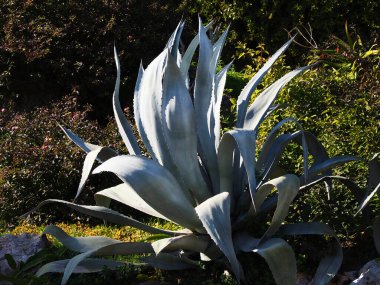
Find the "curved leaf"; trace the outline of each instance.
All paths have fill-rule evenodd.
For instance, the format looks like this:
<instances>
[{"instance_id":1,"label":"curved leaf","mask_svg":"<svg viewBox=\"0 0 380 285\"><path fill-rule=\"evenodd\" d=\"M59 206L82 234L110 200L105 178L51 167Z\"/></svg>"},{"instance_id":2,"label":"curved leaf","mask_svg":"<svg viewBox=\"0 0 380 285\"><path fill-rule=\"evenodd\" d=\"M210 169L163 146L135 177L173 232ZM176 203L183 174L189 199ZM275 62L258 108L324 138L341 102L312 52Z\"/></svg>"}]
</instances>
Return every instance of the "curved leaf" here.
<instances>
[{"instance_id":1,"label":"curved leaf","mask_svg":"<svg viewBox=\"0 0 380 285\"><path fill-rule=\"evenodd\" d=\"M261 186L258 190L254 199L256 208L259 210L262 204L266 198L271 192L273 188L277 188L278 194L277 205L271 223L269 227L261 239L261 243L271 236L276 233L276 232L284 221L288 213L290 205L296 196L298 192L300 187L300 183L298 177L292 174L288 174L274 179L269 181Z\"/></svg>"},{"instance_id":2,"label":"curved leaf","mask_svg":"<svg viewBox=\"0 0 380 285\"><path fill-rule=\"evenodd\" d=\"M153 150L144 128L142 122L140 114L140 97L139 97L141 85L141 80L143 76L144 72L144 70L141 62L140 65L135 87L134 92L133 106L135 122L136 122L136 126L140 136L145 146L152 158L156 161L158 161L158 160Z\"/></svg>"},{"instance_id":3,"label":"curved leaf","mask_svg":"<svg viewBox=\"0 0 380 285\"><path fill-rule=\"evenodd\" d=\"M111 269L115 269L124 265L126 263L107 259L91 258L87 258L78 264L72 273L92 273L102 271L106 268ZM53 261L42 266L35 274L35 276L39 277L47 273L63 273L70 259L65 260Z\"/></svg>"},{"instance_id":4,"label":"curved leaf","mask_svg":"<svg viewBox=\"0 0 380 285\"><path fill-rule=\"evenodd\" d=\"M117 71L117 76L115 85L115 89L113 95L113 108L116 121L119 131L125 144L127 148L129 153L133 155L137 155L141 154L138 144L133 132L132 128L130 124L126 118L122 110L120 103L119 95L120 83L120 64L116 49L114 46L114 55Z\"/></svg>"},{"instance_id":5,"label":"curved leaf","mask_svg":"<svg viewBox=\"0 0 380 285\"><path fill-rule=\"evenodd\" d=\"M209 109L211 109L214 84L214 75L212 67L213 48L211 42L207 36L206 31L202 24L201 20L199 18L199 34L200 42L198 63L195 81L194 94L194 102L196 126L200 148L200 156L210 177L214 193L218 193L219 185L219 177L217 165L217 157L216 153L214 132L211 129L209 118Z\"/></svg>"},{"instance_id":6,"label":"curved leaf","mask_svg":"<svg viewBox=\"0 0 380 285\"><path fill-rule=\"evenodd\" d=\"M39 204L33 209L21 217L24 217L30 214L46 204L55 203L61 204L68 207L73 209L79 212L96 218L110 222L123 226L131 226L145 231L154 234L166 234L172 236L177 235L178 233L170 231L155 228L147 225L124 215L116 211L109 209L105 207L97 206L92 206L80 205L69 202L62 200L53 199L49 199L44 201Z\"/></svg>"},{"instance_id":7,"label":"curved leaf","mask_svg":"<svg viewBox=\"0 0 380 285\"><path fill-rule=\"evenodd\" d=\"M72 141L85 152L87 153L93 150L95 150L101 147L101 146L96 145L89 143L86 142L80 138L75 134L69 130L58 124L68 138ZM102 161L102 159L100 156L99 160Z\"/></svg>"},{"instance_id":8,"label":"curved leaf","mask_svg":"<svg viewBox=\"0 0 380 285\"><path fill-rule=\"evenodd\" d=\"M62 285L66 284L71 275L74 271L77 266L84 260L91 256L96 256L94 255L101 256L112 255L119 254L117 255L136 254L140 254L151 253L152 249L151 244L147 243L131 242L125 243L127 242L120 242L111 244L79 254L74 257L70 259L65 268L61 284Z\"/></svg>"},{"instance_id":9,"label":"curved leaf","mask_svg":"<svg viewBox=\"0 0 380 285\"><path fill-rule=\"evenodd\" d=\"M279 57L289 46L293 40L293 37L281 47L264 65L255 75L248 83L244 88L238 98L237 103L237 123L236 127L241 128L243 127L246 114L250 99L257 86L273 64Z\"/></svg>"},{"instance_id":10,"label":"curved leaf","mask_svg":"<svg viewBox=\"0 0 380 285\"><path fill-rule=\"evenodd\" d=\"M112 199L119 202L131 207L142 212L152 216L168 220L170 220L155 210L147 203L134 191L130 191L130 187L123 183L116 186L109 188L103 190L98 192L94 195L95 199L97 205L104 206L109 205L109 200Z\"/></svg>"},{"instance_id":11,"label":"curved leaf","mask_svg":"<svg viewBox=\"0 0 380 285\"><path fill-rule=\"evenodd\" d=\"M323 258L320 263L317 270L313 280L313 284L320 285L326 284L335 276L339 269L341 265L343 258L343 252L338 239L335 233L330 227L322 223L315 222L311 223L303 223L283 225L280 229L278 233L281 235L323 235L328 234L336 239L332 245L332 251Z\"/></svg>"},{"instance_id":12,"label":"curved leaf","mask_svg":"<svg viewBox=\"0 0 380 285\"><path fill-rule=\"evenodd\" d=\"M102 157L103 162L112 157L116 156L117 154L113 149L106 147L101 147L99 148L88 152L84 161L81 178L78 188L77 193L74 200L78 198L78 197L82 191L85 184L91 172L94 162L100 157Z\"/></svg>"},{"instance_id":13,"label":"curved leaf","mask_svg":"<svg viewBox=\"0 0 380 285\"><path fill-rule=\"evenodd\" d=\"M195 198L198 204L209 198L211 194L201 172L198 160L197 151L197 139L193 104L178 67L171 55L168 55L167 65L165 71L163 82L162 114L163 120L163 131L167 143L170 150L173 161L176 166L181 177L187 187Z\"/></svg>"},{"instance_id":14,"label":"curved leaf","mask_svg":"<svg viewBox=\"0 0 380 285\"><path fill-rule=\"evenodd\" d=\"M152 255L145 257L141 258L142 261L156 268L162 269L165 270L177 270L190 269L198 267L198 263L190 259L183 255L179 254L173 255L175 254L161 253L157 255Z\"/></svg>"},{"instance_id":15,"label":"curved leaf","mask_svg":"<svg viewBox=\"0 0 380 285\"><path fill-rule=\"evenodd\" d=\"M249 107L246 114L243 127L246 129L256 130L262 121L265 115L282 88L292 79L296 76L300 74L313 67L313 65L298 68L288 73L279 79L263 91L254 101Z\"/></svg>"},{"instance_id":16,"label":"curved leaf","mask_svg":"<svg viewBox=\"0 0 380 285\"><path fill-rule=\"evenodd\" d=\"M118 156L108 160L96 168L93 173L99 173L105 171L112 172L117 175L125 183L130 187L130 191L134 191L154 209L161 214L176 223L193 230L204 231L193 207L191 194L187 191L184 191L170 172L157 163L147 158L140 156Z\"/></svg>"},{"instance_id":17,"label":"curved leaf","mask_svg":"<svg viewBox=\"0 0 380 285\"><path fill-rule=\"evenodd\" d=\"M278 238L272 238L258 245L253 251L257 253L264 258L268 265L276 282L276 284L281 285L292 285L296 284L296 275L297 271L295 255L293 250L287 242L282 239Z\"/></svg>"},{"instance_id":18,"label":"curved leaf","mask_svg":"<svg viewBox=\"0 0 380 285\"><path fill-rule=\"evenodd\" d=\"M235 144L237 145L244 165L244 168L247 174L250 194L252 203L255 196L256 190L255 161L255 155L256 133L255 131L239 129L234 129L236 130L229 131L224 134L220 143L218 151L218 160L219 164L221 192L226 192L233 193L233 181L237 179L234 175L233 166L233 159ZM234 192L235 199L242 195L240 191L244 190L240 188Z\"/></svg>"},{"instance_id":19,"label":"curved leaf","mask_svg":"<svg viewBox=\"0 0 380 285\"><path fill-rule=\"evenodd\" d=\"M196 252L206 252L206 251L210 245L211 240L207 237L198 236L191 234L189 235L184 235L176 237L166 238L158 240L152 243L152 246L156 254L158 254L162 251L169 251L184 250Z\"/></svg>"},{"instance_id":20,"label":"curved leaf","mask_svg":"<svg viewBox=\"0 0 380 285\"><path fill-rule=\"evenodd\" d=\"M195 209L207 232L215 243L225 255L230 263L233 271L237 279L241 279L240 265L237 259L232 239L232 235L230 215L230 195L226 191L210 198L195 208Z\"/></svg>"}]
</instances>

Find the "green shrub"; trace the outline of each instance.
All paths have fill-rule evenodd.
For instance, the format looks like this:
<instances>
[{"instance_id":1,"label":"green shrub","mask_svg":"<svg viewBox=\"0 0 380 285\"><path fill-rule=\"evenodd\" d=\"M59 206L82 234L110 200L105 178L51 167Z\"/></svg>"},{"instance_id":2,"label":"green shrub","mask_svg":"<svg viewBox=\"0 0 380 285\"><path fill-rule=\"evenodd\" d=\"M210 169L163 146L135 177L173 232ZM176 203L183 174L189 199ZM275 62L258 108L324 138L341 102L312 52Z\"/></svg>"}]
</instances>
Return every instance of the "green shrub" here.
<instances>
[{"instance_id":1,"label":"green shrub","mask_svg":"<svg viewBox=\"0 0 380 285\"><path fill-rule=\"evenodd\" d=\"M0 146L1 150L0 155L0 219L4 219L9 223L22 214L26 212L39 201L51 197L58 197L70 200L74 199L81 172L83 156L81 152L64 138L64 134L56 124L59 123L89 137L94 142L100 142L112 144L109 140L116 141L118 136L115 125L109 125L103 129L96 123L87 119L90 110L89 106L79 107L75 97L65 97L60 101L54 102L50 108L45 107L36 109L29 113L14 113L11 106L2 109L0 115ZM60 209L53 209L45 211L47 215L43 216L43 222L51 221L56 217L66 219L70 216L67 211ZM112 181L100 182L103 181L96 178L89 183L89 188L93 189L99 185L106 185ZM82 201L93 202L92 195L85 195L81 199ZM120 145L114 145L115 149L120 149ZM35 218L42 219L39 215Z\"/></svg>"},{"instance_id":2,"label":"green shrub","mask_svg":"<svg viewBox=\"0 0 380 285\"><path fill-rule=\"evenodd\" d=\"M231 23L231 31L228 44L225 50L229 57L235 54L238 41L240 46L255 47L263 42L271 53L287 39L287 32L298 25L312 26L314 39L321 44L333 34L341 37L345 34L342 28L347 20L349 24L354 24L358 33L363 36L363 41L367 41L371 38L379 38L374 33L379 30L379 13L380 5L378 1L340 0L325 1L313 0L300 1L294 0L269 1L263 0L246 1L242 0L229 1L211 0L204 1L182 0L180 8L188 18L195 19L198 14L208 20L213 20L225 27ZM299 57L305 54L301 49L294 49L290 52L293 57L292 62L299 63ZM248 61L240 61L239 67L243 67Z\"/></svg>"}]
</instances>

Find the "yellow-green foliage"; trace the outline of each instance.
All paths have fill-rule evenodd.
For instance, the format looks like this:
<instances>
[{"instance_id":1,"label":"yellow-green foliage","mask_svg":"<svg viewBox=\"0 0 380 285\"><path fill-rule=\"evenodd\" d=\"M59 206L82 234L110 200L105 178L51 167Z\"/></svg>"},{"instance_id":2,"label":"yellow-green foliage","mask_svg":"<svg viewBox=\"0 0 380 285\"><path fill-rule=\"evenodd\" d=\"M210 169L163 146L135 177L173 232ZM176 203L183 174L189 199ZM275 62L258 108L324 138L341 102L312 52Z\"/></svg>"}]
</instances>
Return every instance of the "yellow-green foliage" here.
<instances>
[{"instance_id":1,"label":"yellow-green foliage","mask_svg":"<svg viewBox=\"0 0 380 285\"><path fill-rule=\"evenodd\" d=\"M79 222L71 224L61 222L56 224L56 226L60 227L68 234L75 237L88 236L103 236L128 242L149 240L150 239L154 239L154 236L141 230L126 226L122 227L110 225L99 225L93 226ZM42 234L46 226L47 225L38 226L32 223L25 221L12 229L0 229L0 234L12 234L17 235L24 233ZM152 219L147 224L151 226L168 230L178 230L182 228L175 224L156 219ZM56 245L60 244L54 239L49 236L49 239Z\"/></svg>"}]
</instances>

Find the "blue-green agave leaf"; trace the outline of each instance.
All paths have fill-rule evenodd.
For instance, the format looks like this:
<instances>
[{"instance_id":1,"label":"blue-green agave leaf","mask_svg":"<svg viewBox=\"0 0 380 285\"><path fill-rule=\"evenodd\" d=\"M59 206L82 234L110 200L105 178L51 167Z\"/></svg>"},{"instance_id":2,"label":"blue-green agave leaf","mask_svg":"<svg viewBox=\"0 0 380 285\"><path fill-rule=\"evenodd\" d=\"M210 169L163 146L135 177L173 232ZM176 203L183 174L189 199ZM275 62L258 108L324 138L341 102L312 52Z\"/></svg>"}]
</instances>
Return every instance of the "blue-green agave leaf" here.
<instances>
[{"instance_id":1,"label":"blue-green agave leaf","mask_svg":"<svg viewBox=\"0 0 380 285\"><path fill-rule=\"evenodd\" d=\"M232 193L235 198L241 197L241 192L237 193L237 191L241 191L244 189L241 189L233 191L233 182L236 178L233 169L233 157L235 145L236 144L240 153L244 167L242 169L246 171L248 179L248 183L252 203L255 196L256 190L255 161L256 132L251 130L237 129L226 132L223 136L218 148L218 157L220 176L220 186L221 192L227 192Z\"/></svg>"},{"instance_id":2,"label":"blue-green agave leaf","mask_svg":"<svg viewBox=\"0 0 380 285\"><path fill-rule=\"evenodd\" d=\"M167 43L166 47L170 49L170 53L172 56L175 62L179 61L179 55L180 57L179 50L179 45L181 36L184 26L185 22L181 20L177 26L176 29L173 33L169 39L168 43Z\"/></svg>"},{"instance_id":3,"label":"blue-green agave leaf","mask_svg":"<svg viewBox=\"0 0 380 285\"><path fill-rule=\"evenodd\" d=\"M216 75L215 82L214 93L210 118L210 124L211 130L213 130L215 138L215 147L217 150L219 145L220 139L221 127L220 118L220 114L222 99L223 94L227 76L227 73L232 64L232 62L231 62L226 66Z\"/></svg>"},{"instance_id":4,"label":"blue-green agave leaf","mask_svg":"<svg viewBox=\"0 0 380 285\"><path fill-rule=\"evenodd\" d=\"M84 161L81 178L75 198L76 200L80 194L81 193L86 182L91 172L94 162L100 157L102 157L103 162L112 157L116 156L117 154L113 149L106 147L101 147L87 153L86 157Z\"/></svg>"},{"instance_id":5,"label":"blue-green agave leaf","mask_svg":"<svg viewBox=\"0 0 380 285\"><path fill-rule=\"evenodd\" d=\"M228 192L224 192L210 198L195 208L195 209L207 232L215 243L217 245L227 258L237 279L240 280L242 275L239 262L237 259L232 239L232 234L230 214L230 196Z\"/></svg>"},{"instance_id":6,"label":"blue-green agave leaf","mask_svg":"<svg viewBox=\"0 0 380 285\"><path fill-rule=\"evenodd\" d=\"M292 79L296 76L300 74L313 67L315 65L310 65L304 67L298 68L288 73L279 79L263 91L254 101L249 107L246 114L243 127L246 129L250 129L254 130L258 128L268 110L271 106L282 88Z\"/></svg>"},{"instance_id":7,"label":"blue-green agave leaf","mask_svg":"<svg viewBox=\"0 0 380 285\"><path fill-rule=\"evenodd\" d=\"M288 174L271 180L261 186L258 190L254 199L256 208L258 211L264 201L274 188L278 191L278 195L277 204L271 223L269 227L261 239L261 243L262 242L271 237L279 228L284 221L288 213L291 202L292 203L298 192L300 187L300 183L298 177L292 174Z\"/></svg>"},{"instance_id":8,"label":"blue-green agave leaf","mask_svg":"<svg viewBox=\"0 0 380 285\"><path fill-rule=\"evenodd\" d=\"M105 237L100 236L80 237L73 237L69 235L63 230L59 227L54 225L50 225L45 228L43 233L51 235L61 242L64 246L73 251L78 252L84 252L106 246L107 245L115 243L119 243L120 241L113 239Z\"/></svg>"},{"instance_id":9,"label":"blue-green agave leaf","mask_svg":"<svg viewBox=\"0 0 380 285\"><path fill-rule=\"evenodd\" d=\"M192 230L204 231L201 223L193 207L191 194L186 189L182 189L172 174L166 169L152 160L141 156L118 156L108 160L96 168L93 173L98 173L106 171L114 173L125 183L132 189L155 210L174 222Z\"/></svg>"},{"instance_id":10,"label":"blue-green agave leaf","mask_svg":"<svg viewBox=\"0 0 380 285\"><path fill-rule=\"evenodd\" d=\"M172 251L183 250L195 252L206 252L210 245L211 241L209 237L199 236L193 234L188 235L182 235L182 236L160 239L152 243L152 246L156 254L158 254L163 251L171 252Z\"/></svg>"},{"instance_id":11,"label":"blue-green agave leaf","mask_svg":"<svg viewBox=\"0 0 380 285\"><path fill-rule=\"evenodd\" d=\"M180 70L183 77L186 81L187 86L188 84L188 73L191 62L195 52L199 44L200 39L199 32L192 40L188 46L183 56L182 61L180 66ZM205 26L206 31L208 29L212 26L212 22L209 23L209 24Z\"/></svg>"},{"instance_id":12,"label":"blue-green agave leaf","mask_svg":"<svg viewBox=\"0 0 380 285\"><path fill-rule=\"evenodd\" d=\"M152 255L145 257L141 258L140 260L156 268L162 269L165 270L180 270L197 268L199 266L198 263L190 259L184 255L179 253L174 254L164 253L163 254L162 252L157 255Z\"/></svg>"},{"instance_id":13,"label":"blue-green agave leaf","mask_svg":"<svg viewBox=\"0 0 380 285\"><path fill-rule=\"evenodd\" d=\"M119 202L149 215L167 220L170 220L155 210L147 203L130 187L127 184L123 183L116 186L109 188L103 190L96 193L94 196L97 206L105 206L109 207L109 204L111 199Z\"/></svg>"},{"instance_id":14,"label":"blue-green agave leaf","mask_svg":"<svg viewBox=\"0 0 380 285\"><path fill-rule=\"evenodd\" d=\"M296 275L297 271L295 255L293 250L287 242L282 239L278 238L273 238L259 244L253 251L257 253L264 258L268 265L271 271L277 285L292 285L296 284Z\"/></svg>"},{"instance_id":15,"label":"blue-green agave leaf","mask_svg":"<svg viewBox=\"0 0 380 285\"><path fill-rule=\"evenodd\" d=\"M171 153L172 158L184 183L194 197L198 204L211 197L211 192L201 172L197 152L197 138L193 104L184 81L180 73L179 69L171 55L168 55L167 65L165 71L163 82L162 114L163 120L163 132Z\"/></svg>"},{"instance_id":16,"label":"blue-green agave leaf","mask_svg":"<svg viewBox=\"0 0 380 285\"><path fill-rule=\"evenodd\" d=\"M309 172L309 179L312 179L316 177L316 175L326 171L330 170L335 167L349 162L356 161L363 161L363 159L359 157L350 155L346 155L342 156L336 156L323 161L319 163L315 163L310 167Z\"/></svg>"},{"instance_id":17,"label":"blue-green agave leaf","mask_svg":"<svg viewBox=\"0 0 380 285\"><path fill-rule=\"evenodd\" d=\"M106 268L111 269L115 269L126 264L123 262L106 259L94 258L87 258L78 264L72 273L91 273L103 271ZM35 273L35 276L39 277L47 273L63 273L70 259L66 259L64 260L60 260L51 262L44 265Z\"/></svg>"},{"instance_id":18,"label":"blue-green agave leaf","mask_svg":"<svg viewBox=\"0 0 380 285\"><path fill-rule=\"evenodd\" d=\"M86 142L80 138L75 134L68 129L64 128L63 126L59 125L59 126L70 140L72 141L85 152L87 153L93 150L95 150L99 148L101 148L101 146L96 145L89 143ZM100 157L99 156L99 161L102 162L102 158Z\"/></svg>"},{"instance_id":19,"label":"blue-green agave leaf","mask_svg":"<svg viewBox=\"0 0 380 285\"><path fill-rule=\"evenodd\" d=\"M199 34L200 42L198 63L195 81L194 94L194 101L196 125L200 147L199 153L203 163L210 177L214 193L217 193L219 188L219 177L217 165L217 158L215 144L214 130L211 130L209 115L210 117L209 110L212 104L212 99L214 87L214 78L215 74L211 65L212 64L213 48L211 42L207 36L206 32L206 28L204 28L200 19L199 20Z\"/></svg>"},{"instance_id":20,"label":"blue-green agave leaf","mask_svg":"<svg viewBox=\"0 0 380 285\"><path fill-rule=\"evenodd\" d=\"M133 242L121 242L109 244L99 248L90 250L82 253L70 259L65 268L63 276L61 281L61 285L66 284L68 280L74 271L77 266L84 260L91 256L108 256L113 255L142 254L151 253L153 250L151 244L147 243Z\"/></svg>"},{"instance_id":21,"label":"blue-green agave leaf","mask_svg":"<svg viewBox=\"0 0 380 285\"><path fill-rule=\"evenodd\" d=\"M159 229L152 227L133 219L118 212L105 207L99 206L94 206L80 205L62 200L53 199L49 199L44 201L39 204L33 209L21 217L24 217L39 209L41 207L47 204L56 203L61 204L77 211L84 214L103 220L123 226L130 226L135 228L140 229L153 234L167 234L171 236L178 234L175 232Z\"/></svg>"},{"instance_id":22,"label":"blue-green agave leaf","mask_svg":"<svg viewBox=\"0 0 380 285\"><path fill-rule=\"evenodd\" d=\"M380 153L376 153L370 160L368 164L369 172L368 183L367 187L367 191L368 193L377 186L380 182Z\"/></svg>"},{"instance_id":23,"label":"blue-green agave leaf","mask_svg":"<svg viewBox=\"0 0 380 285\"><path fill-rule=\"evenodd\" d=\"M151 62L142 75L137 94L135 92L135 112L137 111L139 118L139 129L143 139L145 145L149 146L152 156L162 165L169 169L172 173L176 173L176 169L171 157L170 152L164 137L162 122L162 104L163 78L168 54L168 50L166 49L154 60Z\"/></svg>"},{"instance_id":24,"label":"blue-green agave leaf","mask_svg":"<svg viewBox=\"0 0 380 285\"><path fill-rule=\"evenodd\" d=\"M114 46L114 54L117 71L117 75L114 93L113 94L113 108L116 121L119 131L125 144L127 148L129 153L133 155L137 155L141 154L137 141L135 137L131 126L124 114L120 104L119 94L120 88L120 64L116 49Z\"/></svg>"},{"instance_id":25,"label":"blue-green agave leaf","mask_svg":"<svg viewBox=\"0 0 380 285\"><path fill-rule=\"evenodd\" d=\"M283 225L279 230L278 234L283 235L329 235L335 238L334 242L332 244L332 251L323 258L320 263L318 267L313 280L313 284L318 285L322 285L326 284L335 276L339 269L341 265L343 258L343 252L339 242L338 238L334 232L330 227L325 224L317 222L311 223L302 223Z\"/></svg>"},{"instance_id":26,"label":"blue-green agave leaf","mask_svg":"<svg viewBox=\"0 0 380 285\"><path fill-rule=\"evenodd\" d=\"M273 64L289 46L293 40L293 37L281 47L264 65L247 84L242 91L238 98L237 105L237 123L236 127L241 128L243 127L250 99L254 91Z\"/></svg>"},{"instance_id":27,"label":"blue-green agave leaf","mask_svg":"<svg viewBox=\"0 0 380 285\"><path fill-rule=\"evenodd\" d=\"M379 191L380 191L380 182L371 193L363 199L364 200L360 203L359 208L356 214L356 215L365 208L375 194Z\"/></svg>"},{"instance_id":28,"label":"blue-green agave leaf","mask_svg":"<svg viewBox=\"0 0 380 285\"><path fill-rule=\"evenodd\" d=\"M278 131L286 123L291 122L295 123L301 132L300 133L302 136L303 161L304 165L304 171L306 175L308 171L308 151L309 153L308 147L307 140L301 124L295 119L290 117L285 119L281 121L272 129L268 135L266 140L263 146L257 161L257 169L262 172L265 172L265 163L268 164L268 157L272 152L272 148L275 143ZM304 176L307 177L307 175Z\"/></svg>"}]
</instances>

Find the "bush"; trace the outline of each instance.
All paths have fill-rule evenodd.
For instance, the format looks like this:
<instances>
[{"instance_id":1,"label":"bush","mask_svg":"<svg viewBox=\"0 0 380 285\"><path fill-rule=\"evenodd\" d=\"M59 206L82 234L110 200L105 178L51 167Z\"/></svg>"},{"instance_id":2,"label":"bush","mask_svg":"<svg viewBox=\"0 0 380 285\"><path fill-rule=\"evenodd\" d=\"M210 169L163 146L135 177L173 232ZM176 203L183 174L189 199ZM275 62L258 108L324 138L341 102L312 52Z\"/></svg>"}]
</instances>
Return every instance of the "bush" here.
<instances>
[{"instance_id":1,"label":"bush","mask_svg":"<svg viewBox=\"0 0 380 285\"><path fill-rule=\"evenodd\" d=\"M0 210L0 218L10 222L14 221L19 216L27 212L40 201L49 198L54 198L72 200L75 196L76 190L79 184L84 155L82 151L67 138L56 123L59 123L81 135L88 141L96 144L109 145L116 149L123 149L122 145L113 145L112 142L118 141L117 127L113 124L109 124L105 128L101 128L96 122L86 119L90 110L89 106L78 106L76 98L67 96L60 101L53 103L51 107L38 108L29 113L13 113L11 104L8 108L2 108L0 115L0 146L2 150L0 154ZM80 196L79 201L85 203L93 203L92 189L109 185L113 182L106 176L92 178L87 185L90 191L86 191ZM69 217L68 211L64 209L47 210L42 219L45 223L59 217L64 219ZM41 216L32 215L37 220L41 220Z\"/></svg>"},{"instance_id":2,"label":"bush","mask_svg":"<svg viewBox=\"0 0 380 285\"><path fill-rule=\"evenodd\" d=\"M100 103L106 95L110 97L114 85L115 71L113 56L113 44L118 47L122 64L129 72L123 72L126 76L126 90L133 90L136 72L142 58L149 60L166 44L161 39L167 37L170 30L175 27L177 21L172 21L176 1L168 0L158 2L152 1L99 1L95 0L75 1L70 0L64 1L44 0L24 1L18 0L12 1L0 0L0 23L2 28L0 32L0 96L3 100L11 98L17 99L17 109L30 110L33 106L45 104L68 94L78 94L82 102L88 102L92 104L101 118L105 114L111 114L109 106Z\"/></svg>"},{"instance_id":3,"label":"bush","mask_svg":"<svg viewBox=\"0 0 380 285\"><path fill-rule=\"evenodd\" d=\"M380 118L379 114L380 106L380 73L377 67L379 59L375 57L367 60L365 65L360 66L347 60L347 65L339 69L333 68L328 63L322 64L306 73L301 77L296 78L286 85L276 101L281 104L285 104L286 108L277 111L265 121L261 129L261 139L257 140L262 143L268 131L278 122L285 118L292 117L297 118L302 124L304 129L316 135L321 142L326 148L330 157L340 155L356 155L369 160L374 154L380 151ZM317 188L311 192L301 194L295 203L290 221L322 221L333 227L343 240L347 240L360 239L359 233L365 230L371 220L366 220L360 215L353 218L357 210L357 204L353 196L346 188L339 185L334 185L331 200L327 199L326 191L321 188ZM365 163L351 163L334 170L335 174L349 177L356 181L361 181L360 185L364 188L367 175ZM245 84L248 73L255 72L257 62L264 62L258 59L252 66L239 73L235 71L230 72L226 85L231 87L230 98L231 104L230 108L234 109L237 96L235 89L235 84ZM282 159L286 169L292 168L295 173L299 173L302 167L301 152L300 148L290 144L287 149ZM283 59L273 68L262 83L261 91L289 70ZM223 121L227 122L225 127L231 126L231 118L225 112Z\"/></svg>"}]
</instances>

